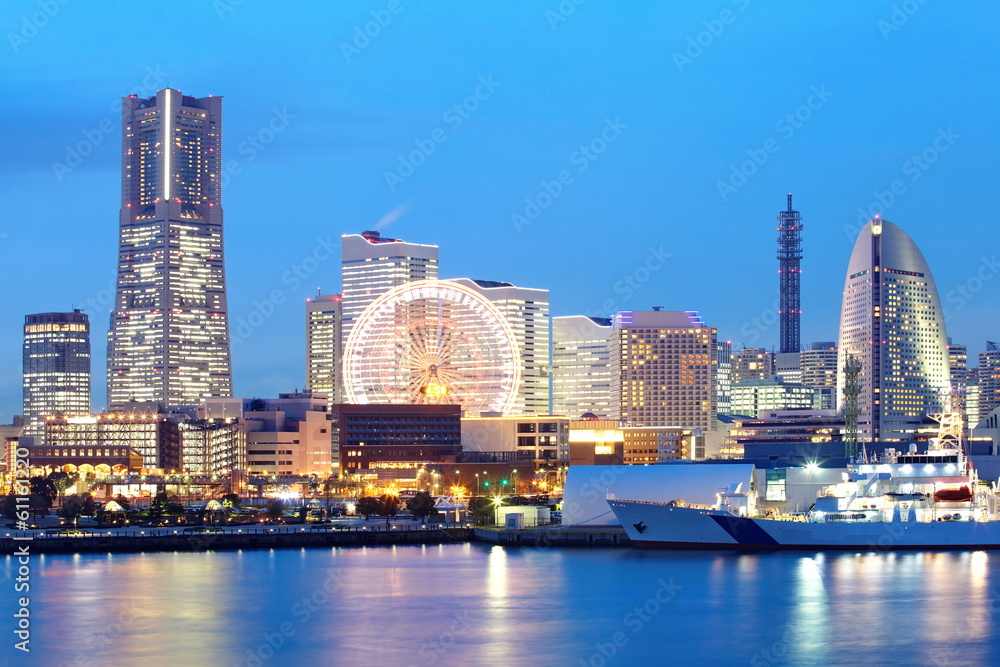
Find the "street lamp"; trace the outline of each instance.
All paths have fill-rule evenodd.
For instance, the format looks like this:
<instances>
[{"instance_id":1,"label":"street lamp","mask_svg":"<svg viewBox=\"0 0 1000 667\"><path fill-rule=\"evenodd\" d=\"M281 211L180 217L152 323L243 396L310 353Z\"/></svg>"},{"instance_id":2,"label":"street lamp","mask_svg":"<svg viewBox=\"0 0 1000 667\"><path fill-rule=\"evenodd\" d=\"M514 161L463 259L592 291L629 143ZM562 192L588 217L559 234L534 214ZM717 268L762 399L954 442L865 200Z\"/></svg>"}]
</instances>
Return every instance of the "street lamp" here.
<instances>
[{"instance_id":1,"label":"street lamp","mask_svg":"<svg viewBox=\"0 0 1000 667\"><path fill-rule=\"evenodd\" d=\"M481 487L481 482L480 478L479 473L475 473L475 475L477 482L477 494L481 495L482 492Z\"/></svg>"}]
</instances>

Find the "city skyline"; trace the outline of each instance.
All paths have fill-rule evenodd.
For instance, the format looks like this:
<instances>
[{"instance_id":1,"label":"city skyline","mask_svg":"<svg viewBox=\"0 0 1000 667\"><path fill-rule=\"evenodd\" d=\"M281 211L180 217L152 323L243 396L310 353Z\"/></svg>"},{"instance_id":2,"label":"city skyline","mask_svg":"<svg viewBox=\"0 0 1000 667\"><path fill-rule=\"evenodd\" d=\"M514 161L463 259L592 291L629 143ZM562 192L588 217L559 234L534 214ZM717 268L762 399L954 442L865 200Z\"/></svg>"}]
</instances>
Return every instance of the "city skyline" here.
<instances>
[{"instance_id":1,"label":"city skyline","mask_svg":"<svg viewBox=\"0 0 1000 667\"><path fill-rule=\"evenodd\" d=\"M498 34L521 25L546 45L519 55L476 23L466 9L405 8L355 53L345 49L384 6L374 3L365 7L311 10L305 38L249 78L238 69L211 71L197 58L169 52L165 36L151 35L148 64L109 36L100 74L68 77L56 64L124 26L114 12L99 18L67 5L31 39L11 50L8 171L13 216L40 222L6 230L2 246L15 274L31 276L36 287L9 300L0 341L8 380L0 388L0 412L17 414L19 398L18 324L26 313L84 308L100 341L113 292L114 203L118 196L116 99L130 91L145 97L169 86L191 93L227 96L226 168L227 250L233 337L240 322L263 320L234 346L235 395L266 395L303 386L304 298L338 291L338 236L374 228L414 243L439 244L449 277L499 280L551 290L551 315L611 316L610 310L695 309L736 346L778 348L773 214L789 191L803 217L802 343L836 338L843 273L863 218L879 207L923 248L939 285L950 336L975 358L999 328L991 220L998 206L988 196L996 131L960 103L974 77L967 63L988 67L999 55L984 39L992 10L972 4L925 7L896 27L890 6L781 10L740 3L634 12L589 5L556 20L544 8L517 4L495 9ZM219 50L234 59L249 53L255 37L304 18L304 9L275 17L243 3L217 16L211 5L190 7L205 14L206 26L190 29L219 38ZM284 80L295 59L321 56L331 73ZM405 78L444 56L466 62L461 68L409 81ZM793 24L796 31L780 30L783 52L750 37L753 32ZM422 25L448 35L449 48L413 42ZM923 48L949 29L964 36L949 52ZM7 11L13 31L37 6L16 2ZM391 75L386 65L401 48L416 55ZM572 48L580 39L593 41L609 63ZM35 247L46 247L50 260L44 273L31 261ZM317 89L333 82L346 94L336 100ZM309 47L311 30L324 31L324 47ZM739 265L739 285L717 278ZM55 87L72 93L72 106L51 95ZM47 211L73 207L72 222ZM103 355L97 354L92 373L103 378ZM859 100L883 99L877 114ZM698 160L671 160L672 155L699 155ZM754 74L742 83L741 66ZM984 90L987 107L997 93Z\"/></svg>"}]
</instances>

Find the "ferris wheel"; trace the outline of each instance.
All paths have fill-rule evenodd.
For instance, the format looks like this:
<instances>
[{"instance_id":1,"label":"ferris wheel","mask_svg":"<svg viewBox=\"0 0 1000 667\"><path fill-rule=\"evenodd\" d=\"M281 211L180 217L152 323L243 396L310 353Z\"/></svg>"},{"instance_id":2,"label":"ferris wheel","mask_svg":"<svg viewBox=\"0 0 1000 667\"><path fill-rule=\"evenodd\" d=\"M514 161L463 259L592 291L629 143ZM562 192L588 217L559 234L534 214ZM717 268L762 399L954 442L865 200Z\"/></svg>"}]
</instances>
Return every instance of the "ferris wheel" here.
<instances>
[{"instance_id":1,"label":"ferris wheel","mask_svg":"<svg viewBox=\"0 0 1000 667\"><path fill-rule=\"evenodd\" d=\"M423 280L402 284L381 295L365 309L354 324L345 345L343 360L344 391L347 402L359 404L395 403L420 404L457 404L471 417L486 411L506 414L513 406L519 388L521 360L517 342L510 324L495 305L470 287L449 281Z\"/></svg>"}]
</instances>

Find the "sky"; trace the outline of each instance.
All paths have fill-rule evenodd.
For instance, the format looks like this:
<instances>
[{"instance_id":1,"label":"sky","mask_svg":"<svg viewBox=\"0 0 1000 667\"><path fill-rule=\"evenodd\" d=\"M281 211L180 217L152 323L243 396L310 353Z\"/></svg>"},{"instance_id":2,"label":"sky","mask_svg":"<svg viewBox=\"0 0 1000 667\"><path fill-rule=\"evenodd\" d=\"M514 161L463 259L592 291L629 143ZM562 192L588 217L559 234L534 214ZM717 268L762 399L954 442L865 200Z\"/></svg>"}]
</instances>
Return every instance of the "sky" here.
<instances>
[{"instance_id":1,"label":"sky","mask_svg":"<svg viewBox=\"0 0 1000 667\"><path fill-rule=\"evenodd\" d=\"M408 241L440 245L440 276L495 280L551 290L551 315L608 315L619 310L695 310L736 347L777 347L776 217L790 191L803 218L802 342L836 340L845 269L860 225L875 212L901 226L923 251L938 284L951 337L975 354L1000 336L997 172L1000 44L995 35L1000 3L920 0L809 3L724 0L682 3L549 0L459 3L207 0L161 3L6 0L0 9L0 190L6 213L0 220L0 249L9 287L0 307L0 421L20 412L22 327L25 314L83 308L92 318L94 408L104 408L107 316L113 302L120 192L120 96L172 87L194 96L224 95L224 215L229 306L234 332L241 321L261 323L233 342L234 383L237 396L272 396L304 386L304 299L339 290L339 236L371 229Z\"/></svg>"}]
</instances>

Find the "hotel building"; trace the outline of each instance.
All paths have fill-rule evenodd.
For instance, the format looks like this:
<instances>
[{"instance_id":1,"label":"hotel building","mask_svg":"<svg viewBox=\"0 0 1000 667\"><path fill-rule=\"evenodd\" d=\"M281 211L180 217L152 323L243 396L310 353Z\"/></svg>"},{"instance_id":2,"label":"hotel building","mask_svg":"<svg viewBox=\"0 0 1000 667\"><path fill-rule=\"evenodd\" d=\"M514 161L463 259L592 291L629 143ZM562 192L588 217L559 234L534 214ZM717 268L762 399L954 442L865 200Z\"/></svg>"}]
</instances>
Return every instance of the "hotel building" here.
<instances>
[{"instance_id":1,"label":"hotel building","mask_svg":"<svg viewBox=\"0 0 1000 667\"><path fill-rule=\"evenodd\" d=\"M159 401L169 406L192 405L210 397L231 396L232 390L229 326L223 251L222 170L222 97L195 98L168 87L148 99L131 96L122 99L122 193L116 298L108 336L108 402L111 410L131 401Z\"/></svg>"},{"instance_id":2,"label":"hotel building","mask_svg":"<svg viewBox=\"0 0 1000 667\"><path fill-rule=\"evenodd\" d=\"M317 475L324 479L332 472L332 447L333 429L326 396L306 393L279 394L279 399L249 399L244 402L243 422L246 433L247 474L294 475Z\"/></svg>"},{"instance_id":3,"label":"hotel building","mask_svg":"<svg viewBox=\"0 0 1000 667\"><path fill-rule=\"evenodd\" d=\"M91 361L90 326L88 315L79 310L69 313L45 313L26 315L24 327L22 380L23 384L23 413L25 424L23 435L35 438L36 444L40 444L45 432L45 417L50 416L77 416L90 414Z\"/></svg>"},{"instance_id":4,"label":"hotel building","mask_svg":"<svg viewBox=\"0 0 1000 667\"><path fill-rule=\"evenodd\" d=\"M341 384L342 354L342 295L318 295L306 301L306 391L326 395L331 403L339 402Z\"/></svg>"},{"instance_id":5,"label":"hotel building","mask_svg":"<svg viewBox=\"0 0 1000 667\"><path fill-rule=\"evenodd\" d=\"M772 411L798 409L810 409L814 407L814 390L799 384L785 382L776 377L763 380L752 380L734 386L732 390L732 414L737 415L754 417L763 411Z\"/></svg>"},{"instance_id":6,"label":"hotel building","mask_svg":"<svg viewBox=\"0 0 1000 667\"><path fill-rule=\"evenodd\" d=\"M716 425L716 396L717 330L704 324L694 311L622 311L613 317L611 361L613 383L612 418L633 426L666 426L713 431Z\"/></svg>"},{"instance_id":7,"label":"hotel building","mask_svg":"<svg viewBox=\"0 0 1000 667\"><path fill-rule=\"evenodd\" d=\"M604 418L611 414L611 396L610 339L612 328L610 319L584 316L553 317L552 373L553 413L577 419L588 413Z\"/></svg>"},{"instance_id":8,"label":"hotel building","mask_svg":"<svg viewBox=\"0 0 1000 667\"><path fill-rule=\"evenodd\" d=\"M978 355L978 415L984 417L1000 405L1000 344L988 340L986 350Z\"/></svg>"},{"instance_id":9,"label":"hotel building","mask_svg":"<svg viewBox=\"0 0 1000 667\"><path fill-rule=\"evenodd\" d=\"M409 243L402 240L382 237L378 231L366 231L359 235L342 235L342 313L341 350L351 331L354 323L370 303L393 287L413 281L438 278L438 246Z\"/></svg>"},{"instance_id":10,"label":"hotel building","mask_svg":"<svg viewBox=\"0 0 1000 667\"><path fill-rule=\"evenodd\" d=\"M549 415L550 324L549 319L549 290L519 287L506 282L475 280L461 278L448 281L471 288L489 300L506 318L516 338L520 352L521 382L514 404L508 415Z\"/></svg>"},{"instance_id":11,"label":"hotel building","mask_svg":"<svg viewBox=\"0 0 1000 667\"><path fill-rule=\"evenodd\" d=\"M736 385L747 381L767 379L775 375L775 355L764 348L744 348L732 354L732 384Z\"/></svg>"},{"instance_id":12,"label":"hotel building","mask_svg":"<svg viewBox=\"0 0 1000 667\"><path fill-rule=\"evenodd\" d=\"M845 377L842 370L849 354L861 363L858 430L860 441L906 440L919 427L925 415L940 409L942 395L950 389L950 379L947 340L941 304L933 277L921 252L907 234L894 223L876 218L862 229L855 244L846 274L840 325L838 395L842 409Z\"/></svg>"}]
</instances>

